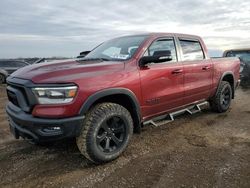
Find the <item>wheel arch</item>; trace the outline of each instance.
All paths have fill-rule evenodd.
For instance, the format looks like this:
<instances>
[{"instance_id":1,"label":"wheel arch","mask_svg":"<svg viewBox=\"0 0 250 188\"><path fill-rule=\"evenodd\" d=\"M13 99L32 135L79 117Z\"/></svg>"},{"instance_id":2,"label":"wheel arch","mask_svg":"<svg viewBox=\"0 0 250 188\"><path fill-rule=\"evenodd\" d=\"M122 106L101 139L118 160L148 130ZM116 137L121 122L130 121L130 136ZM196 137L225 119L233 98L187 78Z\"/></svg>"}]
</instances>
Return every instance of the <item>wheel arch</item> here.
<instances>
[{"instance_id":1,"label":"wheel arch","mask_svg":"<svg viewBox=\"0 0 250 188\"><path fill-rule=\"evenodd\" d=\"M129 111L132 117L134 125L134 132L140 133L141 129L141 114L140 105L135 94L130 90L125 88L108 88L110 89L106 89L99 91L88 97L81 107L79 113L80 115L84 115L94 106L99 103L106 102L113 102L123 106L124 107Z\"/></svg>"},{"instance_id":2,"label":"wheel arch","mask_svg":"<svg viewBox=\"0 0 250 188\"><path fill-rule=\"evenodd\" d=\"M216 94L218 93L218 89L220 84L221 84L222 81L226 81L229 82L230 86L231 84L232 92L232 97L234 100L235 92L235 80L233 72L229 71L225 72L224 72L221 77L217 88Z\"/></svg>"}]
</instances>

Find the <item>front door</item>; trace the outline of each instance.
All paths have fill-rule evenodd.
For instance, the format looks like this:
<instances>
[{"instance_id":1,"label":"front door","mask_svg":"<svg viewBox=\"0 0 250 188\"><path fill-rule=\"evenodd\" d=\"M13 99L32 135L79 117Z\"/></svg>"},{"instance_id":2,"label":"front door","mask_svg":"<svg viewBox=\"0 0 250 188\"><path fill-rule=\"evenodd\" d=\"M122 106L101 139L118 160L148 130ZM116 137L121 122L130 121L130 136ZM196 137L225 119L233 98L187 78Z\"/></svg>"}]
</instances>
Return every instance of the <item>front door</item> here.
<instances>
[{"instance_id":1,"label":"front door","mask_svg":"<svg viewBox=\"0 0 250 188\"><path fill-rule=\"evenodd\" d=\"M155 51L160 51L167 50L171 51L172 60L161 63L152 63L148 64L144 67L140 67L140 71L141 85L143 97L143 104L142 108L143 116L147 118L153 115L158 115L162 113L167 112L172 109L184 104L183 98L184 96L184 82L183 67L181 63L178 63L176 51L175 43L173 38L161 38L154 41L149 47L143 56L153 56Z\"/></svg>"}]
</instances>

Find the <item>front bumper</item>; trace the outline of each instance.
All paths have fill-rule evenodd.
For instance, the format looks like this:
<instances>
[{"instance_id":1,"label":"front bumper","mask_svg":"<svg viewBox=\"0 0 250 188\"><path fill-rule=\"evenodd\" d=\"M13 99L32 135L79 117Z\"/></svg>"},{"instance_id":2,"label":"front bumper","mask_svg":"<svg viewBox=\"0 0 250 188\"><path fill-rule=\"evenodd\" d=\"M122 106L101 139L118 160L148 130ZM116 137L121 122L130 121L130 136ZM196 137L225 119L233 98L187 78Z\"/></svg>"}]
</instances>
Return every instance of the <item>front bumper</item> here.
<instances>
[{"instance_id":1,"label":"front bumper","mask_svg":"<svg viewBox=\"0 0 250 188\"><path fill-rule=\"evenodd\" d=\"M23 110L9 102L6 107L6 110L9 120L11 132L12 132L17 140L20 136L26 139L30 139L38 142L42 142L53 141L61 139L75 137L79 136L81 129L83 124L84 116L80 116L62 119L48 119L33 117L32 115L25 112Z\"/></svg>"}]
</instances>

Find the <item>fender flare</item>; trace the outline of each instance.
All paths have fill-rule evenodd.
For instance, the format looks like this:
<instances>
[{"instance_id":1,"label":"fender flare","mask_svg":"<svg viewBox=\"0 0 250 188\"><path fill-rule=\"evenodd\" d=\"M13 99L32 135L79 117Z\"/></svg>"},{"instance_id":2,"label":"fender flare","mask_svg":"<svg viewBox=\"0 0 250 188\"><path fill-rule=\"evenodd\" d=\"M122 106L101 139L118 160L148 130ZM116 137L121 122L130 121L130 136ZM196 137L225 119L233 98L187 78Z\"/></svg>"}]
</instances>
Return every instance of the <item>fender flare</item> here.
<instances>
[{"instance_id":1,"label":"fender flare","mask_svg":"<svg viewBox=\"0 0 250 188\"><path fill-rule=\"evenodd\" d=\"M130 100L132 103L134 111L135 109L136 115L136 124L140 125L141 121L141 114L140 105L136 96L131 90L124 88L111 88L107 89L101 90L93 94L87 98L87 99L82 105L79 112L79 115L85 115L96 101L104 97L105 97L118 94L122 94L127 96ZM139 125L138 127L140 127Z\"/></svg>"},{"instance_id":2,"label":"fender flare","mask_svg":"<svg viewBox=\"0 0 250 188\"><path fill-rule=\"evenodd\" d=\"M233 97L234 99L235 87L236 82L235 84L235 79L234 75L232 71L227 71L223 73L219 81L216 91L215 95L217 95L219 87L222 81L225 76L229 75L233 77L233 86L232 90L233 94Z\"/></svg>"}]
</instances>

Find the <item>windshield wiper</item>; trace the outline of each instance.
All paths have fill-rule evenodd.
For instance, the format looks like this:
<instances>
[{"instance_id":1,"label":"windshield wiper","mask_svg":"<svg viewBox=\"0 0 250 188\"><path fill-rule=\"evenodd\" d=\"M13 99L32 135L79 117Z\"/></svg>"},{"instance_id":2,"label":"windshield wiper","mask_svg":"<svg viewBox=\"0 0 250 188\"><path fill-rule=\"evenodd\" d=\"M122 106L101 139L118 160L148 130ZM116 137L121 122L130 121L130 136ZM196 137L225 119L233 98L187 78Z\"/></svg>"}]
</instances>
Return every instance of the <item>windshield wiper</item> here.
<instances>
[{"instance_id":1,"label":"windshield wiper","mask_svg":"<svg viewBox=\"0 0 250 188\"><path fill-rule=\"evenodd\" d=\"M78 60L80 61L111 61L109 59L105 58L84 58L82 59Z\"/></svg>"}]
</instances>

